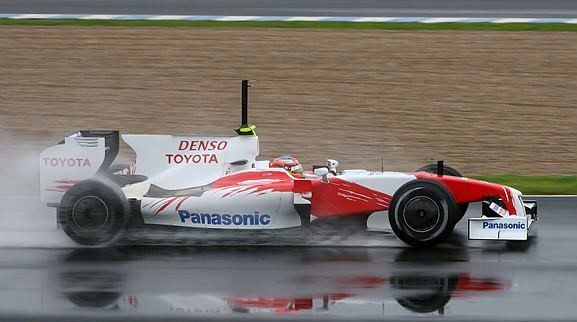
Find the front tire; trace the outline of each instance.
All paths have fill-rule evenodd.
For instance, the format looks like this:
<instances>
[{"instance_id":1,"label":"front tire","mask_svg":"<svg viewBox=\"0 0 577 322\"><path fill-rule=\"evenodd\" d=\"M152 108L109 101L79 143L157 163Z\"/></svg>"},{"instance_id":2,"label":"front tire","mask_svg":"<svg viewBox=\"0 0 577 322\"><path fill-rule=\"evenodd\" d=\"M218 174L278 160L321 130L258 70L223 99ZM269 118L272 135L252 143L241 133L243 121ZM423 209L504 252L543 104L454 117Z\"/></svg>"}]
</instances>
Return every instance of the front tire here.
<instances>
[{"instance_id":1,"label":"front tire","mask_svg":"<svg viewBox=\"0 0 577 322\"><path fill-rule=\"evenodd\" d=\"M64 195L58 209L58 219L64 231L69 237L80 245L91 246L108 246L114 243L118 239L125 228L129 215L129 205L126 198L118 186L105 179L90 179L79 182L69 189Z\"/></svg>"},{"instance_id":2,"label":"front tire","mask_svg":"<svg viewBox=\"0 0 577 322\"><path fill-rule=\"evenodd\" d=\"M389 222L394 232L403 242L416 247L428 247L433 246L445 240L453 230L454 226L454 219L458 214L458 208L451 195L444 187L434 182L425 180L414 180L404 185L396 192L391 201L389 209Z\"/></svg>"},{"instance_id":3,"label":"front tire","mask_svg":"<svg viewBox=\"0 0 577 322\"><path fill-rule=\"evenodd\" d=\"M458 216L455 217L454 224L456 224L463 218L466 213L468 209L469 203L461 203L457 205L459 209ZM443 173L447 175L458 177L463 177L463 175L455 168L447 165L443 165ZM420 172L437 173L437 164L429 164L420 168L415 172Z\"/></svg>"}]
</instances>

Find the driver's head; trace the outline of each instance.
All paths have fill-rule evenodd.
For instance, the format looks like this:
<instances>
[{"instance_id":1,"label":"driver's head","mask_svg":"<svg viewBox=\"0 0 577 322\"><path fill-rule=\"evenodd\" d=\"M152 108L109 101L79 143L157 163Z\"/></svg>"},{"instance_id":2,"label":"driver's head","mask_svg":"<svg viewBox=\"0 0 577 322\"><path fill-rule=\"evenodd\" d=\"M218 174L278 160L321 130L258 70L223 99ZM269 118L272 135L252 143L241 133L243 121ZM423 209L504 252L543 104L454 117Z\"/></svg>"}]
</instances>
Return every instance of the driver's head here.
<instances>
[{"instance_id":1,"label":"driver's head","mask_svg":"<svg viewBox=\"0 0 577 322\"><path fill-rule=\"evenodd\" d=\"M290 172L291 174L299 176L303 171L303 169L301 163L295 158L289 155L285 156L283 156L275 159L269 163L269 167L274 168L282 168Z\"/></svg>"}]
</instances>

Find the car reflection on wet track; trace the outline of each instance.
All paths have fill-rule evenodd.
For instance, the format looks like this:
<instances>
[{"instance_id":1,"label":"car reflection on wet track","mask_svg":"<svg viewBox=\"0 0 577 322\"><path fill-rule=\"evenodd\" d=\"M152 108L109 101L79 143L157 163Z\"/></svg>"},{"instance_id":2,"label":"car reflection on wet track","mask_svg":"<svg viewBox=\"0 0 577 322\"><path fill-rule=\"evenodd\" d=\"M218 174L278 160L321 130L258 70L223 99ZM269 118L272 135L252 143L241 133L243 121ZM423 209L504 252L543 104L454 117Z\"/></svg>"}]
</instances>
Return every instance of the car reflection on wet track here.
<instances>
[{"instance_id":1,"label":"car reflection on wet track","mask_svg":"<svg viewBox=\"0 0 577 322\"><path fill-rule=\"evenodd\" d=\"M488 293L505 291L511 283L497 277L475 276L467 272L422 270L416 263L435 255L412 249L398 250L394 262L385 263L382 256L392 256L396 251L355 248L330 249L326 248L244 248L238 249L217 247L207 249L154 247L142 248L126 247L111 249L79 249L63 257L62 268L57 274L58 292L64 295L62 300L82 309L118 311L131 314L171 314L231 314L240 313L263 314L334 314L351 316L380 313L386 315L393 304L416 314L443 314L445 306L453 299L483 296ZM462 250L450 252L455 261L466 261L466 253ZM157 267L162 261L170 261L173 268ZM224 259L232 259L237 264L229 265ZM134 274L134 266L145 268ZM180 286L174 289L174 282L179 280Z\"/></svg>"}]
</instances>

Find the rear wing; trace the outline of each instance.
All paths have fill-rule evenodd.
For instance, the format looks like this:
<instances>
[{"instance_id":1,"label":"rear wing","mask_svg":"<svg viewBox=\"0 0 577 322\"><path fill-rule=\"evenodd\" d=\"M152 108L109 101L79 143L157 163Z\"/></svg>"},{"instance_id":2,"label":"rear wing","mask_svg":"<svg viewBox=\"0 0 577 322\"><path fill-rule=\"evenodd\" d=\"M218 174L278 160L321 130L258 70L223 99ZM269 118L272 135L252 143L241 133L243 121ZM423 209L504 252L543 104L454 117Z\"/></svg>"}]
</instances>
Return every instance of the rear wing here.
<instances>
[{"instance_id":1,"label":"rear wing","mask_svg":"<svg viewBox=\"0 0 577 322\"><path fill-rule=\"evenodd\" d=\"M208 184L221 177L228 174L253 168L259 152L259 145L258 136L254 135L224 136L183 136L161 135L123 134L121 139L128 144L136 154L136 161L133 169L136 174L148 177L147 182L165 189L181 189Z\"/></svg>"},{"instance_id":2,"label":"rear wing","mask_svg":"<svg viewBox=\"0 0 577 322\"><path fill-rule=\"evenodd\" d=\"M79 181L91 178L98 174L107 171L119 152L119 131L93 131L83 130L68 136L56 145L50 147L42 151L40 155L40 189L41 201L48 204L59 204L62 197L67 189Z\"/></svg>"}]
</instances>

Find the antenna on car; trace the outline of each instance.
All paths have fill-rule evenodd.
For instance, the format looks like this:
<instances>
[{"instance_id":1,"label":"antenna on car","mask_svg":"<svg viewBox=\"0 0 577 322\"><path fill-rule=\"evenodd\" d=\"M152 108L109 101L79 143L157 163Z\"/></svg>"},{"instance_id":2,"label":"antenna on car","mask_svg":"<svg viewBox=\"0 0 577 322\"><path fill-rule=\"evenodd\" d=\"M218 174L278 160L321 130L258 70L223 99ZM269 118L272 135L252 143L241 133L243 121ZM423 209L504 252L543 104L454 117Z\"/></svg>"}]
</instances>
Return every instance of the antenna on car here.
<instances>
[{"instance_id":1,"label":"antenna on car","mask_svg":"<svg viewBox=\"0 0 577 322\"><path fill-rule=\"evenodd\" d=\"M241 125L239 129L235 129L238 135L256 135L255 128L256 130L256 126L248 124L248 88L253 86L255 84L249 80L242 80L241 85L241 106L242 110L241 119Z\"/></svg>"},{"instance_id":2,"label":"antenna on car","mask_svg":"<svg viewBox=\"0 0 577 322\"><path fill-rule=\"evenodd\" d=\"M437 160L437 167L436 171L438 176L443 176L444 174L444 162L443 160L439 160L438 162Z\"/></svg>"}]
</instances>

